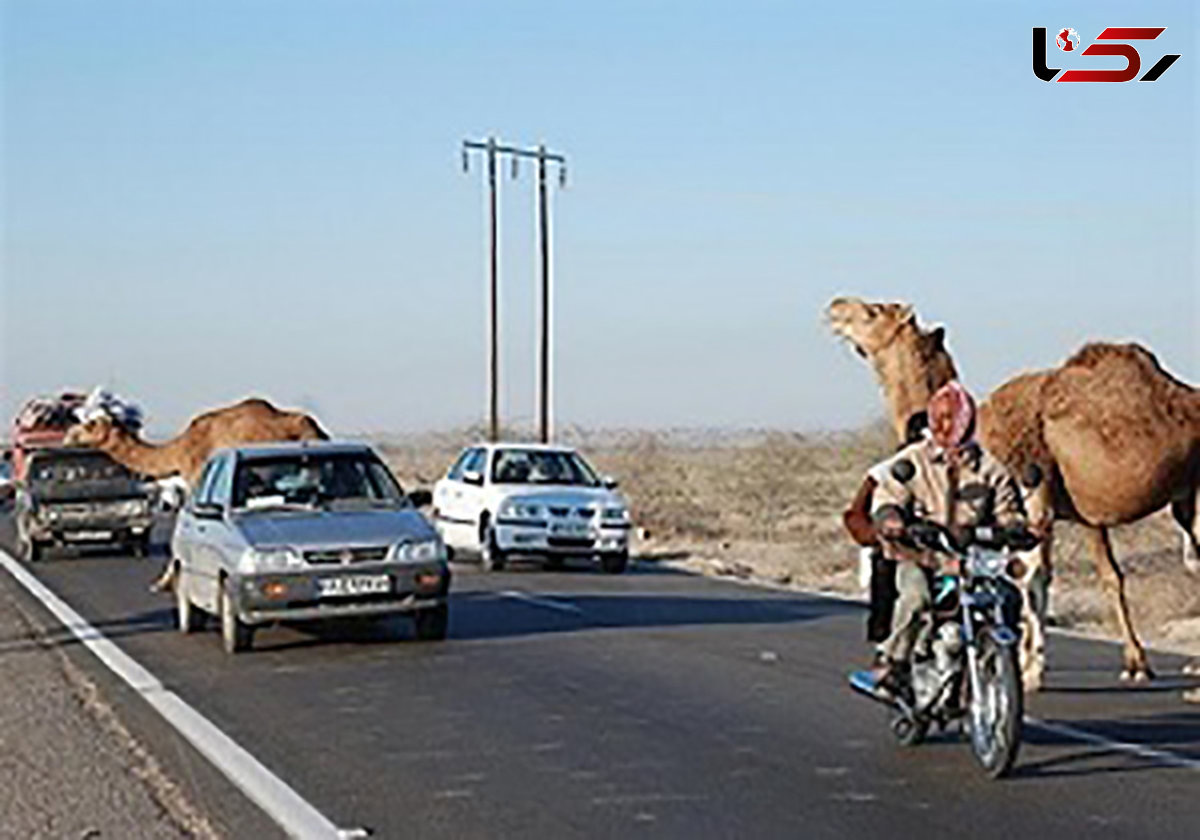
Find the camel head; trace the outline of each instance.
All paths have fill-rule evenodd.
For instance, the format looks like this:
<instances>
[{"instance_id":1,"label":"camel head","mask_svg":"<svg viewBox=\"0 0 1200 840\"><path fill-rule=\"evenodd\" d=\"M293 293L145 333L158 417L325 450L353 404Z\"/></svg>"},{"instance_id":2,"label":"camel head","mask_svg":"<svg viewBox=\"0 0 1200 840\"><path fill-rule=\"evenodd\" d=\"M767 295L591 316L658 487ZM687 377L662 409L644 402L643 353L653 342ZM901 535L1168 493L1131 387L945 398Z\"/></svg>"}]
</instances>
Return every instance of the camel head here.
<instances>
[{"instance_id":1,"label":"camel head","mask_svg":"<svg viewBox=\"0 0 1200 840\"><path fill-rule=\"evenodd\" d=\"M122 432L108 415L100 415L70 427L64 438L64 444L71 446L84 446L104 450L112 446L116 441Z\"/></svg>"},{"instance_id":2,"label":"camel head","mask_svg":"<svg viewBox=\"0 0 1200 840\"><path fill-rule=\"evenodd\" d=\"M853 297L837 297L825 309L826 320L834 334L850 343L857 353L873 365L884 391L897 435L903 440L907 421L916 412L924 409L931 394L947 382L957 377L955 366L945 346L945 329L939 326L928 330L922 329L911 304L896 302L871 302Z\"/></svg>"}]
</instances>

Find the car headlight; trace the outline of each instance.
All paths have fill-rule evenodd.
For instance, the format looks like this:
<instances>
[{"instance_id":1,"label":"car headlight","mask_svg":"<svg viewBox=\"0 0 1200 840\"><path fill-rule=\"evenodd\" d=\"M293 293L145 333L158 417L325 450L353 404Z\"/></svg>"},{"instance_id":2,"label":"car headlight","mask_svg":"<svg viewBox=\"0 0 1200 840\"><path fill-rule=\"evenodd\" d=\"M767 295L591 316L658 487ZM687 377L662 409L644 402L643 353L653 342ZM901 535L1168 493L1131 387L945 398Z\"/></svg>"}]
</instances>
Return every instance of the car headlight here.
<instances>
[{"instance_id":1,"label":"car headlight","mask_svg":"<svg viewBox=\"0 0 1200 840\"><path fill-rule=\"evenodd\" d=\"M123 502L118 505L116 511L118 515L135 516L145 514L148 510L148 506L146 501L141 499L136 499Z\"/></svg>"},{"instance_id":2,"label":"car headlight","mask_svg":"<svg viewBox=\"0 0 1200 840\"><path fill-rule=\"evenodd\" d=\"M627 508L620 506L605 507L602 515L604 520L609 521L616 521L623 522L629 520L629 514Z\"/></svg>"},{"instance_id":3,"label":"car headlight","mask_svg":"<svg viewBox=\"0 0 1200 840\"><path fill-rule=\"evenodd\" d=\"M542 506L535 504L530 504L511 501L506 501L500 507L498 513L499 517L505 518L524 519L535 519L540 518L543 514Z\"/></svg>"},{"instance_id":4,"label":"car headlight","mask_svg":"<svg viewBox=\"0 0 1200 840\"><path fill-rule=\"evenodd\" d=\"M420 542L403 543L395 547L393 558L398 561L415 563L439 561L445 559L445 548L442 540L434 539Z\"/></svg>"},{"instance_id":5,"label":"car headlight","mask_svg":"<svg viewBox=\"0 0 1200 840\"><path fill-rule=\"evenodd\" d=\"M272 571L279 571L304 567L304 562L298 553L290 549L248 549L242 554L238 564L238 571L245 574Z\"/></svg>"}]
</instances>

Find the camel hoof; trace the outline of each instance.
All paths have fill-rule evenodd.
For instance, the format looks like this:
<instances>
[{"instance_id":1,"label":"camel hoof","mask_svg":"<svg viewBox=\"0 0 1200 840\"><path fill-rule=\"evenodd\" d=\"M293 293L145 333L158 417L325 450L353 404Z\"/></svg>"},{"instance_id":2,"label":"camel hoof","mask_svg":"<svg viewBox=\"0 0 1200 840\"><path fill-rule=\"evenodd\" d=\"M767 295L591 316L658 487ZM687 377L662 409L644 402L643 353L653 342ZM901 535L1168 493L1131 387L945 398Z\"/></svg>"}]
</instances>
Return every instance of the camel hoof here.
<instances>
[{"instance_id":1,"label":"camel hoof","mask_svg":"<svg viewBox=\"0 0 1200 840\"><path fill-rule=\"evenodd\" d=\"M1139 668L1128 668L1122 671L1120 677L1121 681L1142 684L1149 683L1154 677L1153 672L1147 667Z\"/></svg>"}]
</instances>

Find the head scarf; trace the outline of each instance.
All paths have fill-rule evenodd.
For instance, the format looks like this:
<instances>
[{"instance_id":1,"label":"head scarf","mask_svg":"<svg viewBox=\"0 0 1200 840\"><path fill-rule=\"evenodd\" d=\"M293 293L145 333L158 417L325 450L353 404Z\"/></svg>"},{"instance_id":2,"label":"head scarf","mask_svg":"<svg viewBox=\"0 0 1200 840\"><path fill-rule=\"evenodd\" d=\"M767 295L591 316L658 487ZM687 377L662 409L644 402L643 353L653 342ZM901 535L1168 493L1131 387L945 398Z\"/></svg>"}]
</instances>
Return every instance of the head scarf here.
<instances>
[{"instance_id":1,"label":"head scarf","mask_svg":"<svg viewBox=\"0 0 1200 840\"><path fill-rule=\"evenodd\" d=\"M929 415L932 419L935 406L944 403L949 405L953 418L951 435L951 448L962 448L970 442L974 434L976 412L974 400L966 389L956 380L952 380L935 392L929 402Z\"/></svg>"}]
</instances>

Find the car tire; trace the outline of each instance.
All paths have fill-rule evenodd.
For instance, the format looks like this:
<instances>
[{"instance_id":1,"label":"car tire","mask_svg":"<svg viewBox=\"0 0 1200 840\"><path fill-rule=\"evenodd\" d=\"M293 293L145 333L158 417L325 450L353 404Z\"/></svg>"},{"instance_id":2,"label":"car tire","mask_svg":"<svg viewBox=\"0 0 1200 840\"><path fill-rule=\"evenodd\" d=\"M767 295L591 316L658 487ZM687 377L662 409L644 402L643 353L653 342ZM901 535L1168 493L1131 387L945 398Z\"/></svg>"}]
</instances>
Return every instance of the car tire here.
<instances>
[{"instance_id":1,"label":"car tire","mask_svg":"<svg viewBox=\"0 0 1200 840\"><path fill-rule=\"evenodd\" d=\"M253 628L239 620L226 582L222 587L220 604L222 640L223 648L227 654L234 654L247 650L251 647L253 639Z\"/></svg>"},{"instance_id":2,"label":"car tire","mask_svg":"<svg viewBox=\"0 0 1200 840\"><path fill-rule=\"evenodd\" d=\"M601 555L601 567L604 572L610 574L622 574L627 570L629 561L629 555L627 551Z\"/></svg>"},{"instance_id":3,"label":"car tire","mask_svg":"<svg viewBox=\"0 0 1200 840\"><path fill-rule=\"evenodd\" d=\"M419 641L441 641L446 639L448 631L449 610L448 605L443 603L433 607L426 608L416 611L413 617L416 637Z\"/></svg>"},{"instance_id":4,"label":"car tire","mask_svg":"<svg viewBox=\"0 0 1200 840\"><path fill-rule=\"evenodd\" d=\"M507 557L497 544L494 527L489 524L485 524L481 541L480 555L481 559L481 566L484 571L500 571L504 569L507 561Z\"/></svg>"},{"instance_id":5,"label":"car tire","mask_svg":"<svg viewBox=\"0 0 1200 840\"><path fill-rule=\"evenodd\" d=\"M204 630L205 617L203 612L197 607L191 603L186 593L186 587L182 573L177 569L177 579L175 587L177 622L179 633L188 634Z\"/></svg>"}]
</instances>

